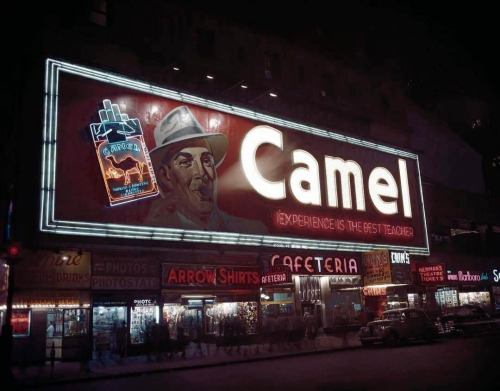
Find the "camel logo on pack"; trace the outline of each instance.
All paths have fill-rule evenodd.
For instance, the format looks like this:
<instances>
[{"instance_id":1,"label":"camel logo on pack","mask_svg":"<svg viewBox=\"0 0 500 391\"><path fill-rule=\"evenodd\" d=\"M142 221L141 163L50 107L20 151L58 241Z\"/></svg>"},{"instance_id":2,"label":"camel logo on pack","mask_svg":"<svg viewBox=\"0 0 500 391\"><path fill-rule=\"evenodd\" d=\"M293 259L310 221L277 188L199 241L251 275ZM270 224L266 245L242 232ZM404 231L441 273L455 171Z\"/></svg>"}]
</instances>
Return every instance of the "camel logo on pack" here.
<instances>
[{"instance_id":1,"label":"camel logo on pack","mask_svg":"<svg viewBox=\"0 0 500 391\"><path fill-rule=\"evenodd\" d=\"M113 104L107 98L103 103L103 109L98 111L101 123L92 123L90 126L95 148L108 195L110 205L112 206L153 196L158 195L158 188L148 151L144 141L142 129L138 119L129 119L128 114L121 114L118 104Z\"/></svg>"}]
</instances>

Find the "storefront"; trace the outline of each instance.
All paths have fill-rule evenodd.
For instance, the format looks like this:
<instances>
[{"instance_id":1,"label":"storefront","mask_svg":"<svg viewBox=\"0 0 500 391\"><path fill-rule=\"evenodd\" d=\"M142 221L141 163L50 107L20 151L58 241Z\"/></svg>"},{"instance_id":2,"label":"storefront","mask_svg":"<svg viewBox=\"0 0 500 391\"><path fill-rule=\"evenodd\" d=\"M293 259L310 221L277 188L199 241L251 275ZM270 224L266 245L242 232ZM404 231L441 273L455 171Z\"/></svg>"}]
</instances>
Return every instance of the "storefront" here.
<instances>
[{"instance_id":1,"label":"storefront","mask_svg":"<svg viewBox=\"0 0 500 391\"><path fill-rule=\"evenodd\" d=\"M93 357L109 357L117 354L117 330L124 325L128 328L128 353L133 355L144 353L147 335L152 325L160 322L160 308L161 304L160 283L160 270L159 263L154 259L133 257L125 253L97 253L93 255L92 272L93 314L92 328L93 344Z\"/></svg>"},{"instance_id":2,"label":"storefront","mask_svg":"<svg viewBox=\"0 0 500 391\"><path fill-rule=\"evenodd\" d=\"M118 291L120 292L98 292L94 293L93 308L93 321L92 325L93 339L93 354L94 358L107 358L115 356L118 351L117 332L120 327L127 326L128 336L128 352L133 355L143 353L145 350L148 334L153 324L160 322L160 309L158 291L128 292Z\"/></svg>"},{"instance_id":3,"label":"storefront","mask_svg":"<svg viewBox=\"0 0 500 391\"><path fill-rule=\"evenodd\" d=\"M65 360L75 360L83 357L89 344L90 332L90 253L76 250L68 250L57 253L51 251L42 250L25 254L15 267L14 284L16 288L13 298L12 324L16 327L14 334L14 360L25 362L42 361L51 356L53 350L56 359Z\"/></svg>"},{"instance_id":4,"label":"storefront","mask_svg":"<svg viewBox=\"0 0 500 391\"><path fill-rule=\"evenodd\" d=\"M423 262L417 265L420 284L426 287L429 301L434 297L437 311L441 311L448 308L466 304L475 304L489 310L494 304L493 293L494 295L493 285L489 279L487 272L476 271L461 269L451 269L444 263L432 263Z\"/></svg>"},{"instance_id":5,"label":"storefront","mask_svg":"<svg viewBox=\"0 0 500 391\"><path fill-rule=\"evenodd\" d=\"M170 337L176 340L181 333L190 340L220 336L224 335L227 330L237 328L240 333L248 335L258 333L260 328L259 310L260 272L256 266L224 266L204 264L171 264L163 263L162 268L162 292L163 298L162 323L168 325Z\"/></svg>"},{"instance_id":6,"label":"storefront","mask_svg":"<svg viewBox=\"0 0 500 391\"><path fill-rule=\"evenodd\" d=\"M492 298L491 297L491 289L488 282L488 277L487 273L479 271L448 269L446 274L447 282L447 286L440 289L436 293L436 300L441 308L445 307L449 307L466 304L475 304L489 310L491 307Z\"/></svg>"},{"instance_id":7,"label":"storefront","mask_svg":"<svg viewBox=\"0 0 500 391\"><path fill-rule=\"evenodd\" d=\"M413 283L412 278L410 257L409 253L405 251L379 250L380 251L366 252L362 254L363 266L363 296L364 306L369 318L380 318L383 311L398 308L410 308L410 300L415 306L415 294L410 287Z\"/></svg>"},{"instance_id":8,"label":"storefront","mask_svg":"<svg viewBox=\"0 0 500 391\"><path fill-rule=\"evenodd\" d=\"M295 293L293 278L290 269L284 265L277 265L264 267L261 274L261 292L260 297L262 318L264 323L267 319L281 317L290 317L295 315L294 304L294 291Z\"/></svg>"},{"instance_id":9,"label":"storefront","mask_svg":"<svg viewBox=\"0 0 500 391\"><path fill-rule=\"evenodd\" d=\"M263 298L261 300L264 320L269 317L283 316L288 317L303 317L307 312L315 317L319 328L325 330L331 330L336 321L335 317L340 313L351 322L357 322L361 308L360 288L361 274L359 253L337 252L328 253L319 251L311 252L288 252L284 251L263 257L264 268L270 268L283 265L292 277L291 283L287 281L262 287Z\"/></svg>"}]
</instances>

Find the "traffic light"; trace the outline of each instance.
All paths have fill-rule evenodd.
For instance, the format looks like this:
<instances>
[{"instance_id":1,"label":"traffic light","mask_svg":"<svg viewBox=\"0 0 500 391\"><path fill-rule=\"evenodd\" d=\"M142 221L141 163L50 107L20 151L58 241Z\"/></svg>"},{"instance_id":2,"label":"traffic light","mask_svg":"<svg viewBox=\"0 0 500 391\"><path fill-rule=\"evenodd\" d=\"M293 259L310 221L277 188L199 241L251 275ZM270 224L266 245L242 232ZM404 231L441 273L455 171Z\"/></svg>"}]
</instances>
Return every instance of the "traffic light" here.
<instances>
[{"instance_id":1,"label":"traffic light","mask_svg":"<svg viewBox=\"0 0 500 391\"><path fill-rule=\"evenodd\" d=\"M19 243L15 242L8 242L5 247L5 255L8 260L16 260L20 257L21 251L21 246Z\"/></svg>"},{"instance_id":2,"label":"traffic light","mask_svg":"<svg viewBox=\"0 0 500 391\"><path fill-rule=\"evenodd\" d=\"M19 245L14 243L15 244L9 244L7 251L7 256L10 258L17 258L20 253L20 249Z\"/></svg>"}]
</instances>

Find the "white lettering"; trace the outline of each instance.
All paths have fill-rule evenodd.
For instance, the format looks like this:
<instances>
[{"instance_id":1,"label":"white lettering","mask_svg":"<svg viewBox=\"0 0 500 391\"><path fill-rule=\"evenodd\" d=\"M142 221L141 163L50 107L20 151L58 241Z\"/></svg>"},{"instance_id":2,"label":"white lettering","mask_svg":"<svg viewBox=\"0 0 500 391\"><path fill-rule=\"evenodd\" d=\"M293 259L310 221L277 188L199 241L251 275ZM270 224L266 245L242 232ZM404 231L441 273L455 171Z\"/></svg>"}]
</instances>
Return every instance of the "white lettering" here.
<instances>
[{"instance_id":1,"label":"white lettering","mask_svg":"<svg viewBox=\"0 0 500 391\"><path fill-rule=\"evenodd\" d=\"M284 180L274 182L266 180L261 174L257 166L256 157L257 149L262 145L268 143L274 145L283 151L283 140L281 132L269 126L261 125L250 130L245 136L241 144L240 155L241 162L245 176L254 189L263 196L270 199L277 200L286 198L285 185Z\"/></svg>"},{"instance_id":2,"label":"white lettering","mask_svg":"<svg viewBox=\"0 0 500 391\"><path fill-rule=\"evenodd\" d=\"M303 164L307 165L307 168L303 167L299 167L295 169L290 176L290 188L292 193L298 201L304 204L321 205L320 183L319 172L319 167L318 163L311 154L303 150L294 150L292 156L292 164ZM309 184L309 189L305 189L302 185L305 182Z\"/></svg>"},{"instance_id":3,"label":"white lettering","mask_svg":"<svg viewBox=\"0 0 500 391\"><path fill-rule=\"evenodd\" d=\"M398 199L398 190L395 179L387 169L383 167L375 167L372 171L369 177L369 190L370 196L374 205L381 213L389 215L396 214L398 210L396 201L385 201L381 198L384 197Z\"/></svg>"},{"instance_id":4,"label":"white lettering","mask_svg":"<svg viewBox=\"0 0 500 391\"><path fill-rule=\"evenodd\" d=\"M398 159L400 178L401 189L403 206L404 216L410 218L412 217L411 203L410 198L408 178L407 170L406 161L402 159Z\"/></svg>"},{"instance_id":5,"label":"white lettering","mask_svg":"<svg viewBox=\"0 0 500 391\"><path fill-rule=\"evenodd\" d=\"M240 157L244 174L252 187L261 195L269 199L276 200L286 199L286 179L271 181L263 176L257 165L257 151L262 145L270 144L284 151L283 136L279 130L266 125L259 125L247 132L241 144ZM366 207L362 169L356 161L343 159L339 157L325 156L325 175L327 199L327 206L333 208L339 208L337 177L340 176L340 191L343 209L353 209L353 203L351 191L351 177L353 181L357 211L366 211ZM303 204L322 205L319 165L313 155L303 149L297 149L292 152L292 165L306 165L297 167L291 172L289 179L290 191L297 201ZM399 190L395 179L391 172L385 167L375 167L371 172L368 180L369 194L374 207L384 215L393 215L398 213L397 200L399 196ZM408 218L412 217L410 192L406 160L398 158L399 177L401 189L403 215Z\"/></svg>"},{"instance_id":6,"label":"white lettering","mask_svg":"<svg viewBox=\"0 0 500 391\"><path fill-rule=\"evenodd\" d=\"M326 178L328 202L328 206L334 207L338 207L337 188L336 173L339 171L341 182L342 205L344 209L352 209L352 202L350 180L351 175L354 179L354 184L356 199L356 204L357 210L365 211L365 202L363 180L361 167L354 161L344 161L344 159L325 156Z\"/></svg>"}]
</instances>

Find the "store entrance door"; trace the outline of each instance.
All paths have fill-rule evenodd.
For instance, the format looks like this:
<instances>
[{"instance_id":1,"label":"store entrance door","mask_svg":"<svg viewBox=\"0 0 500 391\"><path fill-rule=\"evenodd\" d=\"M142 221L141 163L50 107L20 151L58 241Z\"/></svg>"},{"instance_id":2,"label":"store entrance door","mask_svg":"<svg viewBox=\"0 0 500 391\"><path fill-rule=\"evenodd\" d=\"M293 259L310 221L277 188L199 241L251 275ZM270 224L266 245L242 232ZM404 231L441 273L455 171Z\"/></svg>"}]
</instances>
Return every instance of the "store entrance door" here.
<instances>
[{"instance_id":1,"label":"store entrance door","mask_svg":"<svg viewBox=\"0 0 500 391\"><path fill-rule=\"evenodd\" d=\"M114 307L100 306L95 306L93 309L93 333L94 347L93 358L104 359L111 358L112 352L117 351L116 340L116 332L123 322L127 323L127 307L125 306Z\"/></svg>"},{"instance_id":2,"label":"store entrance door","mask_svg":"<svg viewBox=\"0 0 500 391\"><path fill-rule=\"evenodd\" d=\"M63 318L63 310L58 308L50 308L47 310L46 321L46 358L51 359L52 349L54 349L54 359L61 359L62 355L62 340Z\"/></svg>"}]
</instances>

